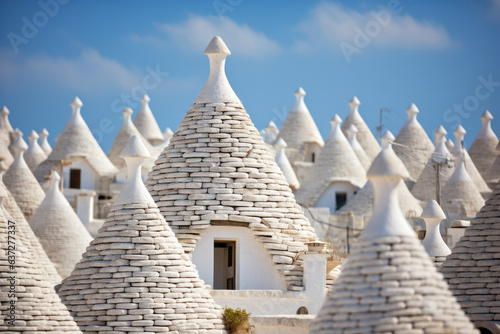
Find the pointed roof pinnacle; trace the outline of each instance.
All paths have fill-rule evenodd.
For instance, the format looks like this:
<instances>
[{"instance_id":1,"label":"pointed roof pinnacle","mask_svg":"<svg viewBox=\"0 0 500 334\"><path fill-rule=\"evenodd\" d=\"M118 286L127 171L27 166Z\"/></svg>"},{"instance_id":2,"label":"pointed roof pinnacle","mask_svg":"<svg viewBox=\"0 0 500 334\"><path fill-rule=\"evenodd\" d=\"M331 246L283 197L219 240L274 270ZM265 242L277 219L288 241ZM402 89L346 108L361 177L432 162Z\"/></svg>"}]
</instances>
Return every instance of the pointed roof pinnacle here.
<instances>
[{"instance_id":1,"label":"pointed roof pinnacle","mask_svg":"<svg viewBox=\"0 0 500 334\"><path fill-rule=\"evenodd\" d=\"M219 36L215 36L210 42L208 46L206 48L204 52L204 55L216 54L231 55L230 51L224 42Z\"/></svg>"},{"instance_id":2,"label":"pointed roof pinnacle","mask_svg":"<svg viewBox=\"0 0 500 334\"><path fill-rule=\"evenodd\" d=\"M449 137L446 143L446 145L449 151L451 151L454 147L455 145L452 139L450 138Z\"/></svg>"},{"instance_id":3,"label":"pointed roof pinnacle","mask_svg":"<svg viewBox=\"0 0 500 334\"><path fill-rule=\"evenodd\" d=\"M127 107L128 108L123 109L122 113L124 117L124 119L131 119L131 114L132 116L133 111L132 109Z\"/></svg>"},{"instance_id":4,"label":"pointed roof pinnacle","mask_svg":"<svg viewBox=\"0 0 500 334\"><path fill-rule=\"evenodd\" d=\"M48 137L49 133L44 127L40 133L39 132L39 137L41 138Z\"/></svg>"},{"instance_id":5,"label":"pointed roof pinnacle","mask_svg":"<svg viewBox=\"0 0 500 334\"><path fill-rule=\"evenodd\" d=\"M435 136L437 137L443 135L447 135L447 131L445 129L441 124L434 132Z\"/></svg>"},{"instance_id":6,"label":"pointed roof pinnacle","mask_svg":"<svg viewBox=\"0 0 500 334\"><path fill-rule=\"evenodd\" d=\"M267 124L266 129L268 128L277 129L278 129L277 125L272 121L271 121Z\"/></svg>"},{"instance_id":7,"label":"pointed roof pinnacle","mask_svg":"<svg viewBox=\"0 0 500 334\"><path fill-rule=\"evenodd\" d=\"M353 124L351 124L346 130L347 133L352 135L356 135L354 134L358 133L358 131L357 127Z\"/></svg>"},{"instance_id":8,"label":"pointed roof pinnacle","mask_svg":"<svg viewBox=\"0 0 500 334\"><path fill-rule=\"evenodd\" d=\"M276 141L275 145L274 145L277 150L279 150L279 149L288 147L287 143L281 138L280 138Z\"/></svg>"},{"instance_id":9,"label":"pointed roof pinnacle","mask_svg":"<svg viewBox=\"0 0 500 334\"><path fill-rule=\"evenodd\" d=\"M467 133L465 129L461 126L463 125L458 125L458 126L453 132L457 138L458 135L465 135Z\"/></svg>"},{"instance_id":10,"label":"pointed roof pinnacle","mask_svg":"<svg viewBox=\"0 0 500 334\"><path fill-rule=\"evenodd\" d=\"M295 105L291 108L291 112L306 112L308 113L309 111L304 101L304 98L306 94L302 87L299 87L295 93L294 93L296 100Z\"/></svg>"},{"instance_id":11,"label":"pointed roof pinnacle","mask_svg":"<svg viewBox=\"0 0 500 334\"><path fill-rule=\"evenodd\" d=\"M28 149L28 145L27 144L24 140L23 137L23 133L19 130L17 131L16 131L18 136L17 137L11 147L15 152L16 150L16 156L17 154L17 150L19 150L21 152L23 152L27 150Z\"/></svg>"},{"instance_id":12,"label":"pointed roof pinnacle","mask_svg":"<svg viewBox=\"0 0 500 334\"><path fill-rule=\"evenodd\" d=\"M490 122L493 118L492 114L488 111L490 110L486 110L481 116L481 119L487 121L485 120L490 120Z\"/></svg>"},{"instance_id":13,"label":"pointed roof pinnacle","mask_svg":"<svg viewBox=\"0 0 500 334\"><path fill-rule=\"evenodd\" d=\"M391 146L395 139L395 138L391 131L387 130L384 134L380 139L382 146L382 148L384 148L390 145Z\"/></svg>"},{"instance_id":14,"label":"pointed roof pinnacle","mask_svg":"<svg viewBox=\"0 0 500 334\"><path fill-rule=\"evenodd\" d=\"M354 97L349 101L349 104L351 107L352 108L356 106L359 106L361 103L357 97L356 96L352 96Z\"/></svg>"},{"instance_id":15,"label":"pointed roof pinnacle","mask_svg":"<svg viewBox=\"0 0 500 334\"><path fill-rule=\"evenodd\" d=\"M398 184L404 178L409 178L410 174L402 162L394 152L391 145L388 145L377 155L367 173L367 177L372 183L374 191L374 208L372 216L362 234L362 238L370 238L393 235L398 236L415 236L415 233L408 223L399 206L398 191Z\"/></svg>"},{"instance_id":16,"label":"pointed roof pinnacle","mask_svg":"<svg viewBox=\"0 0 500 334\"><path fill-rule=\"evenodd\" d=\"M54 170L53 170L50 177L50 182L46 197L48 197L52 194L59 191L59 186L61 178L59 174L59 173Z\"/></svg>"},{"instance_id":17,"label":"pointed roof pinnacle","mask_svg":"<svg viewBox=\"0 0 500 334\"><path fill-rule=\"evenodd\" d=\"M133 135L128 141L126 145L119 156L124 159L127 165L127 179L118 197L115 202L115 205L122 204L155 203L144 184L141 175L141 167L144 160L150 157L150 153L137 135Z\"/></svg>"},{"instance_id":18,"label":"pointed roof pinnacle","mask_svg":"<svg viewBox=\"0 0 500 334\"><path fill-rule=\"evenodd\" d=\"M447 218L445 214L439 204L434 200L430 200L426 206L420 217L422 218L433 219L437 219L441 220Z\"/></svg>"},{"instance_id":19,"label":"pointed roof pinnacle","mask_svg":"<svg viewBox=\"0 0 500 334\"><path fill-rule=\"evenodd\" d=\"M149 94L145 94L141 100L141 101L143 105L150 102L151 100L149 96L147 95Z\"/></svg>"},{"instance_id":20,"label":"pointed roof pinnacle","mask_svg":"<svg viewBox=\"0 0 500 334\"><path fill-rule=\"evenodd\" d=\"M29 136L28 137L28 138L30 142L31 143L32 143L39 138L39 136L35 130L32 130Z\"/></svg>"},{"instance_id":21,"label":"pointed roof pinnacle","mask_svg":"<svg viewBox=\"0 0 500 334\"><path fill-rule=\"evenodd\" d=\"M5 115L9 115L10 113L9 109L5 106L4 105L0 112L2 116Z\"/></svg>"},{"instance_id":22,"label":"pointed roof pinnacle","mask_svg":"<svg viewBox=\"0 0 500 334\"><path fill-rule=\"evenodd\" d=\"M330 121L332 128L333 128L340 125L342 122L342 120L338 114L335 114L333 118Z\"/></svg>"},{"instance_id":23,"label":"pointed roof pinnacle","mask_svg":"<svg viewBox=\"0 0 500 334\"><path fill-rule=\"evenodd\" d=\"M76 96L72 102L71 101L71 105L74 109L74 110L79 107L81 108L83 105L82 101Z\"/></svg>"},{"instance_id":24,"label":"pointed roof pinnacle","mask_svg":"<svg viewBox=\"0 0 500 334\"><path fill-rule=\"evenodd\" d=\"M219 36L215 36L208 45L204 53L209 57L210 67L210 74L205 84L194 103L197 104L201 104L221 102L226 103L241 103L228 82L225 72L225 62L227 55L231 54L229 50L223 41Z\"/></svg>"}]
</instances>

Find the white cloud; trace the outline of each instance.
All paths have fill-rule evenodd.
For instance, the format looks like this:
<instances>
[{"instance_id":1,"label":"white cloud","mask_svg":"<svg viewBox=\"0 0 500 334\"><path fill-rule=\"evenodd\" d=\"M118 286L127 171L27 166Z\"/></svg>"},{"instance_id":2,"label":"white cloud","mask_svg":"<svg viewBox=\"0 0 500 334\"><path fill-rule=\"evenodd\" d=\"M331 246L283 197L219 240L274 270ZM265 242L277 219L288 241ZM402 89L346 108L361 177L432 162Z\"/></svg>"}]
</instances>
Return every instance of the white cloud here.
<instances>
[{"instance_id":1,"label":"white cloud","mask_svg":"<svg viewBox=\"0 0 500 334\"><path fill-rule=\"evenodd\" d=\"M346 8L339 4L328 2L320 2L298 26L297 30L302 38L295 41L295 49L301 52L312 52L325 49L336 52L341 52L340 44L345 43L359 47L356 43L356 37L364 34L369 37L361 41L360 45L368 45L386 49L441 49L451 47L453 44L446 30L441 26L425 21L419 21L404 13L404 7L401 3L396 14L385 7L380 7L367 12L362 12Z\"/></svg>"},{"instance_id":2,"label":"white cloud","mask_svg":"<svg viewBox=\"0 0 500 334\"><path fill-rule=\"evenodd\" d=\"M29 56L15 55L9 50L0 50L0 82L2 86L14 89L29 85L39 85L52 88L78 92L79 94L90 93L103 93L120 90L128 90L140 82L140 72L127 69L117 61L104 57L92 49L85 49L77 58L53 57L46 55Z\"/></svg>"},{"instance_id":3,"label":"white cloud","mask_svg":"<svg viewBox=\"0 0 500 334\"><path fill-rule=\"evenodd\" d=\"M143 43L159 47L173 47L188 52L202 52L214 36L219 35L225 42L231 51L236 53L240 56L257 57L263 57L280 52L280 46L276 42L269 39L264 33L258 32L246 25L237 23L226 17L191 15L186 21L174 24L167 23L157 25L158 30L165 35L160 37L131 35L131 38L133 42Z\"/></svg>"}]
</instances>

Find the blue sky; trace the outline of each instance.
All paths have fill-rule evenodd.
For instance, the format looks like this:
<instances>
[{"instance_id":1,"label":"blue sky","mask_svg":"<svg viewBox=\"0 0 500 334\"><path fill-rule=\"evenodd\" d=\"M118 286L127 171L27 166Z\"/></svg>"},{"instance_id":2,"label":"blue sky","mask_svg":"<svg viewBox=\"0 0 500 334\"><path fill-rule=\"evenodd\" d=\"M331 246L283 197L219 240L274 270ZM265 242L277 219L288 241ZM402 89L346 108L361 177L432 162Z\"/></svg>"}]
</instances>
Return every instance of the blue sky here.
<instances>
[{"instance_id":1,"label":"blue sky","mask_svg":"<svg viewBox=\"0 0 500 334\"><path fill-rule=\"evenodd\" d=\"M72 0L10 1L2 0L0 6L0 104L9 107L11 124L27 134L33 129L40 131L44 126L50 133L49 140L53 146L55 136L61 133L72 112L69 104L76 95L83 101L82 115L105 151L109 150L123 120L121 110L129 105L136 115L140 106L139 95L146 90L151 98L150 106L162 130L168 126L175 130L203 86L209 70L207 57L202 54L213 35L220 35L233 53L225 63L228 79L257 127L261 129L272 119L279 127L294 102L293 92L301 85L307 93L306 102L325 139L330 130L329 120L337 113L344 119L349 111L348 102L354 94L361 100L360 112L373 132L378 124L380 108L389 108L383 119L384 128L397 135L406 118L405 110L413 101L420 109L419 120L430 135L441 123L451 133L460 122L467 131L466 144L470 145L480 129L480 114L487 109L494 115L493 128L498 136L500 124L500 1L426 1L422 0L358 1L275 1L239 0L177 1L92 1Z\"/></svg>"}]
</instances>

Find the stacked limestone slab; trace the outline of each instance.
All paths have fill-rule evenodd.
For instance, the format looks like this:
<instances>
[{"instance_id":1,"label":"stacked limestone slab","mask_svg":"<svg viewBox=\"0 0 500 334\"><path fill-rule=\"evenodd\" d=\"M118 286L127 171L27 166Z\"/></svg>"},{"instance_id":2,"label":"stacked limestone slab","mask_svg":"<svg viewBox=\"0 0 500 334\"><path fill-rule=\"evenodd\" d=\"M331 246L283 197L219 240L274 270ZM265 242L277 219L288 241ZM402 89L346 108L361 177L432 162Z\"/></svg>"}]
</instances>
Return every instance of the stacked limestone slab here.
<instances>
[{"instance_id":1,"label":"stacked limestone slab","mask_svg":"<svg viewBox=\"0 0 500 334\"><path fill-rule=\"evenodd\" d=\"M27 221L17 203L4 184L2 180L6 167L3 163L0 163L0 172L2 176L0 179L0 192L2 188L7 194L3 201L3 206L11 216L18 226L18 227L26 237L27 243L27 247L33 251L36 261L41 267L47 277L47 280L53 285L61 283L61 278L58 273Z\"/></svg>"},{"instance_id":2,"label":"stacked limestone slab","mask_svg":"<svg viewBox=\"0 0 500 334\"><path fill-rule=\"evenodd\" d=\"M347 135L347 130L352 124L355 125L358 131L357 135L357 139L364 150L366 154L369 158L371 163L380 151L380 146L367 125L361 116L358 109L359 109L360 101L355 95L349 102L350 111L342 126L342 131Z\"/></svg>"},{"instance_id":3,"label":"stacked limestone slab","mask_svg":"<svg viewBox=\"0 0 500 334\"><path fill-rule=\"evenodd\" d=\"M4 208L0 205L0 319L0 332L9 333L81 333L67 309L61 302L43 271L33 250L30 246L30 242L22 229L20 229L18 223L13 220ZM10 318L11 311L10 307L14 307L15 320ZM3 199L7 194L0 188L0 195ZM9 256L15 256L14 263L9 263ZM9 247L15 243L15 248L8 254ZM12 279L12 286L8 279Z\"/></svg>"},{"instance_id":4,"label":"stacked limestone slab","mask_svg":"<svg viewBox=\"0 0 500 334\"><path fill-rule=\"evenodd\" d=\"M499 182L489 198L466 230L464 235L452 250L452 253L442 265L441 270L454 294L471 320L476 323L485 321L500 324L500 271L498 271L500 263L500 184ZM498 333L499 326L493 333Z\"/></svg>"},{"instance_id":5,"label":"stacked limestone slab","mask_svg":"<svg viewBox=\"0 0 500 334\"><path fill-rule=\"evenodd\" d=\"M324 143L323 139L304 101L306 93L301 86L295 93L296 101L294 105L291 109L280 130L278 136L284 140L288 146L286 154L290 162L293 164L304 161L308 151L309 145L314 144L323 147Z\"/></svg>"},{"instance_id":6,"label":"stacked limestone slab","mask_svg":"<svg viewBox=\"0 0 500 334\"><path fill-rule=\"evenodd\" d=\"M14 159L8 148L10 146L13 133L13 129L8 118L9 112L8 108L4 106L0 112L0 160L1 158L8 167L12 163Z\"/></svg>"},{"instance_id":7,"label":"stacked limestone slab","mask_svg":"<svg viewBox=\"0 0 500 334\"><path fill-rule=\"evenodd\" d=\"M39 164L46 160L47 156L43 149L40 146L38 142L39 135L33 130L28 137L30 142L29 146L24 155L25 160L27 164L32 172L37 168Z\"/></svg>"},{"instance_id":8,"label":"stacked limestone slab","mask_svg":"<svg viewBox=\"0 0 500 334\"><path fill-rule=\"evenodd\" d=\"M164 137L152 112L149 105L150 97L146 94L141 100L142 105L140 110L134 120L134 123L139 132L152 144L155 145L160 144L164 141Z\"/></svg>"},{"instance_id":9,"label":"stacked limestone slab","mask_svg":"<svg viewBox=\"0 0 500 334\"><path fill-rule=\"evenodd\" d=\"M3 176L4 183L16 200L25 217L28 221L38 208L45 196L45 193L31 171L24 159L24 152L28 147L22 137L22 132L11 146L15 152L15 159Z\"/></svg>"},{"instance_id":10,"label":"stacked limestone slab","mask_svg":"<svg viewBox=\"0 0 500 334\"><path fill-rule=\"evenodd\" d=\"M417 120L417 114L420 112L413 102L407 110L408 120L402 128L396 138L394 147L394 151L403 162L408 170L411 178L415 182L419 178L434 150L434 146L423 128Z\"/></svg>"},{"instance_id":11,"label":"stacked limestone slab","mask_svg":"<svg viewBox=\"0 0 500 334\"><path fill-rule=\"evenodd\" d=\"M306 206L314 206L323 193L335 182L344 182L349 183L358 189L362 187L366 184L365 170L362 165L341 129L340 125L342 121L337 114L331 120L332 129L326 141L325 145L319 155L316 162L311 169L309 174L302 183L302 185L296 193L296 198L299 203Z\"/></svg>"},{"instance_id":12,"label":"stacked limestone slab","mask_svg":"<svg viewBox=\"0 0 500 334\"><path fill-rule=\"evenodd\" d=\"M490 172L498 153L495 148L498 145L499 141L491 127L491 122L494 118L489 111L486 111L481 115L482 127L479 133L470 147L468 152L471 158L484 180L489 184L495 184Z\"/></svg>"},{"instance_id":13,"label":"stacked limestone slab","mask_svg":"<svg viewBox=\"0 0 500 334\"><path fill-rule=\"evenodd\" d=\"M162 216L159 210L142 182L140 175L141 162L150 155L138 136L133 136L121 154L127 160L128 178L106 221L69 277L64 280L58 292L84 333L164 333L222 333L224 327L222 323L221 308L215 304L198 273Z\"/></svg>"},{"instance_id":14,"label":"stacked limestone slab","mask_svg":"<svg viewBox=\"0 0 500 334\"><path fill-rule=\"evenodd\" d=\"M81 258L92 238L63 194L59 191L60 178L57 172L53 172L50 185L45 198L35 213L30 219L29 223L50 259L63 279L69 276L75 265Z\"/></svg>"},{"instance_id":15,"label":"stacked limestone slab","mask_svg":"<svg viewBox=\"0 0 500 334\"><path fill-rule=\"evenodd\" d=\"M375 195L375 207L373 216L357 241L330 293L313 323L310 333L477 333L453 296L442 276L437 270L411 228L406 222L397 202L397 185L403 177L409 177L409 173L390 147L382 150L368 171L368 177L374 185Z\"/></svg>"},{"instance_id":16,"label":"stacked limestone slab","mask_svg":"<svg viewBox=\"0 0 500 334\"><path fill-rule=\"evenodd\" d=\"M148 176L147 186L165 219L170 225L187 253L192 252L205 229L215 222L230 222L248 226L272 258L278 271L282 274L290 290L303 290L302 276L295 274L302 269L297 259L300 252L306 249L304 242L317 240L315 233L295 199L287 182L241 103L229 84L223 69L225 58L231 52L219 37L215 37L205 51L211 61L211 74L195 102L190 108L167 147L160 156Z\"/></svg>"},{"instance_id":17,"label":"stacked limestone slab","mask_svg":"<svg viewBox=\"0 0 500 334\"><path fill-rule=\"evenodd\" d=\"M99 177L104 178L112 178L118 171L105 154L94 137L80 113L81 108L83 104L79 98L76 96L71 104L72 110L72 114L62 133L59 136L55 146L45 161L38 166L34 173L39 182L44 182L46 177L50 176L52 170L56 168L62 161L77 157L83 157L89 164Z\"/></svg>"}]
</instances>

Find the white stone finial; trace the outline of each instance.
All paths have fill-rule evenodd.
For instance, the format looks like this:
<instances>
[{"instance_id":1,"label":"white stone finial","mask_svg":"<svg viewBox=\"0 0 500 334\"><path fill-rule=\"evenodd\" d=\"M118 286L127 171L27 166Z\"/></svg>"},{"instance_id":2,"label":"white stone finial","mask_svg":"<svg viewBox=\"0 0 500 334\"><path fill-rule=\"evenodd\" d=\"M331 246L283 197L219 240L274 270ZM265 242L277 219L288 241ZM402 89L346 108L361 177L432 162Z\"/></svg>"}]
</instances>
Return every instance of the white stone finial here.
<instances>
[{"instance_id":1,"label":"white stone finial","mask_svg":"<svg viewBox=\"0 0 500 334\"><path fill-rule=\"evenodd\" d=\"M407 124L408 124L417 120L417 114L419 113L419 109L417 107L414 103L410 103L412 104L407 108L406 112L408 116Z\"/></svg>"},{"instance_id":2,"label":"white stone finial","mask_svg":"<svg viewBox=\"0 0 500 334\"><path fill-rule=\"evenodd\" d=\"M14 161L10 167L14 166L18 168L25 168L29 169L29 168L24 158L24 153L28 148L28 144L24 141L23 137L23 133L17 129L16 134L17 132L17 137L11 146L10 146L14 152L15 158L14 156Z\"/></svg>"},{"instance_id":3,"label":"white stone finial","mask_svg":"<svg viewBox=\"0 0 500 334\"><path fill-rule=\"evenodd\" d=\"M462 154L462 150L465 149L464 141L464 137L467 132L466 131L460 124L454 131L455 139L455 145L453 149L452 154L456 156Z\"/></svg>"},{"instance_id":4,"label":"white stone finial","mask_svg":"<svg viewBox=\"0 0 500 334\"><path fill-rule=\"evenodd\" d=\"M304 98L305 97L306 93L302 87L299 87L295 93L294 93L296 100L296 101L293 107L292 106L291 112L306 112L308 113L309 111L305 103Z\"/></svg>"},{"instance_id":5,"label":"white stone finial","mask_svg":"<svg viewBox=\"0 0 500 334\"><path fill-rule=\"evenodd\" d=\"M332 128L332 129L337 126L341 126L340 125L342 122L342 120L338 114L335 114L333 118L330 121Z\"/></svg>"},{"instance_id":6,"label":"white stone finial","mask_svg":"<svg viewBox=\"0 0 500 334\"><path fill-rule=\"evenodd\" d=\"M426 225L426 234L422 244L429 255L435 257L444 257L450 254L451 252L450 248L446 244L442 238L440 233L439 226L442 220L447 218L445 214L439 205L435 200L431 200L427 205L421 215L421 218L425 221Z\"/></svg>"},{"instance_id":7,"label":"white stone finial","mask_svg":"<svg viewBox=\"0 0 500 334\"><path fill-rule=\"evenodd\" d=\"M227 55L231 54L229 50L223 41L219 36L215 36L211 41L203 53L209 57L210 67L210 74L204 86L195 101L195 104L203 104L220 102L227 103L241 103L228 82L225 72L225 62Z\"/></svg>"},{"instance_id":8,"label":"white stone finial","mask_svg":"<svg viewBox=\"0 0 500 334\"><path fill-rule=\"evenodd\" d=\"M347 138L352 148L356 150L357 149L362 148L358 141L357 140L357 136L358 130L356 126L355 126L352 122L346 130Z\"/></svg>"},{"instance_id":9,"label":"white stone finial","mask_svg":"<svg viewBox=\"0 0 500 334\"><path fill-rule=\"evenodd\" d=\"M75 97L71 104L70 103L72 110L72 115L69 121L68 120L68 124L75 125L84 125L85 123L80 113L81 108L83 105L82 101L77 97Z\"/></svg>"},{"instance_id":10,"label":"white stone finial","mask_svg":"<svg viewBox=\"0 0 500 334\"><path fill-rule=\"evenodd\" d=\"M447 132L441 124L434 132L435 136L435 142L436 146L434 151L433 153L434 157L436 154L445 155L450 153L447 147L446 146L446 137Z\"/></svg>"},{"instance_id":11,"label":"white stone finial","mask_svg":"<svg viewBox=\"0 0 500 334\"><path fill-rule=\"evenodd\" d=\"M164 138L169 138L174 134L172 130L171 130L168 126L163 133Z\"/></svg>"},{"instance_id":12,"label":"white stone finial","mask_svg":"<svg viewBox=\"0 0 500 334\"><path fill-rule=\"evenodd\" d=\"M496 138L496 136L494 132L491 127L491 122L493 118L491 114L487 109L481 116L482 126L481 130L477 136L477 138Z\"/></svg>"},{"instance_id":13,"label":"white stone finial","mask_svg":"<svg viewBox=\"0 0 500 334\"><path fill-rule=\"evenodd\" d=\"M357 128L354 124L350 124L348 128L346 129L346 133L348 133L350 135L356 135L358 133L358 129Z\"/></svg>"},{"instance_id":14,"label":"white stone finial","mask_svg":"<svg viewBox=\"0 0 500 334\"><path fill-rule=\"evenodd\" d=\"M388 146L392 146L393 141L394 143L395 138L391 131L387 130L384 134L380 139L382 146L382 148L386 148Z\"/></svg>"},{"instance_id":15,"label":"white stone finial","mask_svg":"<svg viewBox=\"0 0 500 334\"><path fill-rule=\"evenodd\" d=\"M275 147L277 150L281 150L279 149L284 148L288 147L287 143L281 138L280 137L277 141L276 140Z\"/></svg>"},{"instance_id":16,"label":"white stone finial","mask_svg":"<svg viewBox=\"0 0 500 334\"><path fill-rule=\"evenodd\" d=\"M141 100L142 104L149 103L151 100L148 94L145 94Z\"/></svg>"},{"instance_id":17,"label":"white stone finial","mask_svg":"<svg viewBox=\"0 0 500 334\"><path fill-rule=\"evenodd\" d=\"M39 137L39 136L35 130L32 130L29 136L28 137L30 144L34 144L32 143L37 140Z\"/></svg>"},{"instance_id":18,"label":"white stone finial","mask_svg":"<svg viewBox=\"0 0 500 334\"><path fill-rule=\"evenodd\" d=\"M145 159L150 158L150 154L148 150L137 135L135 135L130 138L120 154L120 157L124 159L127 165L127 179L118 197L114 204L149 203L154 203L154 202L143 182L141 176L141 170L142 164Z\"/></svg>"},{"instance_id":19,"label":"white stone finial","mask_svg":"<svg viewBox=\"0 0 500 334\"><path fill-rule=\"evenodd\" d=\"M47 156L49 156L52 151L52 149L48 141L49 132L44 128L43 129L39 134L40 142L40 146Z\"/></svg>"},{"instance_id":20,"label":"white stone finial","mask_svg":"<svg viewBox=\"0 0 500 334\"><path fill-rule=\"evenodd\" d=\"M132 109L127 107L128 108L123 109L122 113L124 117L125 120L131 120L131 116L133 112L133 110Z\"/></svg>"},{"instance_id":21,"label":"white stone finial","mask_svg":"<svg viewBox=\"0 0 500 334\"><path fill-rule=\"evenodd\" d=\"M275 144L277 139L278 139L279 133L278 127L276 125L273 121L270 121L264 130L265 132L265 143L272 145L274 145Z\"/></svg>"},{"instance_id":22,"label":"white stone finial","mask_svg":"<svg viewBox=\"0 0 500 334\"><path fill-rule=\"evenodd\" d=\"M374 208L372 216L361 236L363 238L370 238L395 235L398 236L415 236L415 233L408 223L399 206L398 191L398 185L401 180L410 176L406 168L402 162L397 156L390 145L386 147L377 155L367 173L367 177L372 183L374 190Z\"/></svg>"},{"instance_id":23,"label":"white stone finial","mask_svg":"<svg viewBox=\"0 0 500 334\"><path fill-rule=\"evenodd\" d=\"M278 130L278 128L274 122L272 121L271 121L267 124L266 128L270 128Z\"/></svg>"},{"instance_id":24,"label":"white stone finial","mask_svg":"<svg viewBox=\"0 0 500 334\"><path fill-rule=\"evenodd\" d=\"M449 137L446 143L446 145L449 151L451 152L453 149L455 145L452 139L450 138Z\"/></svg>"},{"instance_id":25,"label":"white stone finial","mask_svg":"<svg viewBox=\"0 0 500 334\"><path fill-rule=\"evenodd\" d=\"M11 114L10 113L9 109L5 106L4 105L0 112L2 116L7 115Z\"/></svg>"},{"instance_id":26,"label":"white stone finial","mask_svg":"<svg viewBox=\"0 0 500 334\"><path fill-rule=\"evenodd\" d=\"M354 97L349 101L350 110L350 114L353 115L359 116L359 112L358 109L361 104L359 100L356 96L352 96Z\"/></svg>"},{"instance_id":27,"label":"white stone finial","mask_svg":"<svg viewBox=\"0 0 500 334\"><path fill-rule=\"evenodd\" d=\"M60 191L59 187L61 178L59 174L59 173L54 170L53 170L50 177L50 181L49 186L46 197L48 198L52 198L56 192L60 192Z\"/></svg>"}]
</instances>

